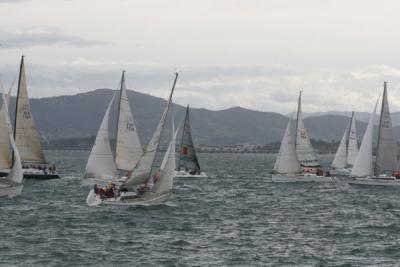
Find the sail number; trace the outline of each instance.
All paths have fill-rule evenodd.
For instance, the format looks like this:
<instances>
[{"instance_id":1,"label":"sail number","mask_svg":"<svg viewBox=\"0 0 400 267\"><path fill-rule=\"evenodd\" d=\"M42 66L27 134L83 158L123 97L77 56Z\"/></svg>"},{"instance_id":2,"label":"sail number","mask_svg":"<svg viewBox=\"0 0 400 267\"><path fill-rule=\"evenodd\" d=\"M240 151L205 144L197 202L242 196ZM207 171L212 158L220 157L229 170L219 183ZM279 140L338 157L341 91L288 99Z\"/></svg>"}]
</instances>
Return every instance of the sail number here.
<instances>
[{"instance_id":1,"label":"sail number","mask_svg":"<svg viewBox=\"0 0 400 267\"><path fill-rule=\"evenodd\" d=\"M25 110L24 112L23 110L23 117L26 119L30 119L31 117L30 111Z\"/></svg>"},{"instance_id":2,"label":"sail number","mask_svg":"<svg viewBox=\"0 0 400 267\"><path fill-rule=\"evenodd\" d=\"M134 131L134 127L133 123L126 123L126 130L130 132L133 132Z\"/></svg>"}]
</instances>

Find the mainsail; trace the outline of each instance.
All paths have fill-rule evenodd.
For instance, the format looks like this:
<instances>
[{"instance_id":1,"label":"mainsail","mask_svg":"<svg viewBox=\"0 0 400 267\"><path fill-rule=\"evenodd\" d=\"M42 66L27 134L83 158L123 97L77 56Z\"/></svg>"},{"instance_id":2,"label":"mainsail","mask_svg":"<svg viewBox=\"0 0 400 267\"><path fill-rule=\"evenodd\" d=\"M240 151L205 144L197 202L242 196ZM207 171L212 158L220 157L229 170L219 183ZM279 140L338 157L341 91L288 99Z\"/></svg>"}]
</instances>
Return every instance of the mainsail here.
<instances>
[{"instance_id":1,"label":"mainsail","mask_svg":"<svg viewBox=\"0 0 400 267\"><path fill-rule=\"evenodd\" d=\"M90 153L86 167L85 173L84 177L89 178L107 179L114 177L117 173L112 151L110 146L109 135L109 117L111 106L115 97L115 93L108 106L97 134L95 142Z\"/></svg>"},{"instance_id":2,"label":"mainsail","mask_svg":"<svg viewBox=\"0 0 400 267\"><path fill-rule=\"evenodd\" d=\"M296 139L296 149L299 161L302 167L310 167L314 168L320 166L319 161L313 149L306 129L303 122L301 104L301 90L300 93L298 102L297 123L296 130L297 128Z\"/></svg>"},{"instance_id":3,"label":"mainsail","mask_svg":"<svg viewBox=\"0 0 400 267\"><path fill-rule=\"evenodd\" d=\"M358 142L356 130L356 123L355 114L356 113L352 112L351 122L349 131L348 135L347 150L347 165L348 167L352 167L358 154Z\"/></svg>"},{"instance_id":4,"label":"mainsail","mask_svg":"<svg viewBox=\"0 0 400 267\"><path fill-rule=\"evenodd\" d=\"M375 175L396 171L398 170L397 153L397 145L391 119L388 102L387 89L387 84L388 83L384 82L384 87L381 110L379 127L378 130L378 136L377 151L375 169Z\"/></svg>"},{"instance_id":5,"label":"mainsail","mask_svg":"<svg viewBox=\"0 0 400 267\"><path fill-rule=\"evenodd\" d=\"M351 122L352 121L350 121L346 128L343 136L341 140L338 148L333 161L332 164L332 168L335 169L341 169L346 167L347 163L347 139Z\"/></svg>"},{"instance_id":6,"label":"mainsail","mask_svg":"<svg viewBox=\"0 0 400 267\"><path fill-rule=\"evenodd\" d=\"M11 146L9 135L8 131L2 130L0 130L0 169L4 170L5 169L9 169L12 167ZM7 129L7 121L5 116L1 115L0 116L0 129ZM3 112L8 112L8 110L6 106L3 101L3 105L1 106L0 113L3 114ZM8 103L11 90L11 87L9 93L5 95L5 99Z\"/></svg>"},{"instance_id":7,"label":"mainsail","mask_svg":"<svg viewBox=\"0 0 400 267\"><path fill-rule=\"evenodd\" d=\"M129 171L135 167L143 153L143 149L140 142L137 130L133 116L131 110L129 102L127 95L125 83L125 71L123 71L121 81L121 86L119 95L119 99L117 125L116 143L115 160L116 165L117 169Z\"/></svg>"},{"instance_id":8,"label":"mainsail","mask_svg":"<svg viewBox=\"0 0 400 267\"><path fill-rule=\"evenodd\" d=\"M274 169L275 172L283 174L294 173L300 173L302 170L297 156L296 149L296 125L294 119L290 118L283 137L281 144L280 149L275 162Z\"/></svg>"},{"instance_id":9,"label":"mainsail","mask_svg":"<svg viewBox=\"0 0 400 267\"><path fill-rule=\"evenodd\" d=\"M355 177L366 177L372 175L372 155L373 135L374 119L379 98L378 99L371 115L369 122L362 141L359 152L354 163L350 176Z\"/></svg>"},{"instance_id":10,"label":"mainsail","mask_svg":"<svg viewBox=\"0 0 400 267\"><path fill-rule=\"evenodd\" d=\"M193 142L192 138L190 122L189 111L189 106L187 106L184 124L180 149L180 155L178 165L178 170L185 169L199 173L201 171L197 156L195 151Z\"/></svg>"},{"instance_id":11,"label":"mainsail","mask_svg":"<svg viewBox=\"0 0 400 267\"><path fill-rule=\"evenodd\" d=\"M122 186L122 188L126 188L134 186L145 182L148 178L151 172L151 170L156 154L160 141L161 134L164 127L168 111L171 103L172 97L178 76L178 73L175 73L175 79L168 99L167 104L162 114L161 118L157 127L144 152L137 165L134 169L130 177L126 180Z\"/></svg>"},{"instance_id":12,"label":"mainsail","mask_svg":"<svg viewBox=\"0 0 400 267\"><path fill-rule=\"evenodd\" d=\"M13 132L8 112L8 101L7 97L5 97L3 92L3 104L4 108L1 110L2 116L5 121L5 128L2 128L7 130L7 132L9 139L14 155L14 160L13 165L7 177L7 179L19 184L21 184L23 180L23 173L21 160L20 155L13 137Z\"/></svg>"},{"instance_id":13,"label":"mainsail","mask_svg":"<svg viewBox=\"0 0 400 267\"><path fill-rule=\"evenodd\" d=\"M14 126L14 136L16 144L19 150L22 161L31 162L42 163L46 163L46 161L42 148L37 130L32 115L28 96L24 62L24 56L22 56L20 67L17 96L16 103L16 108Z\"/></svg>"}]
</instances>

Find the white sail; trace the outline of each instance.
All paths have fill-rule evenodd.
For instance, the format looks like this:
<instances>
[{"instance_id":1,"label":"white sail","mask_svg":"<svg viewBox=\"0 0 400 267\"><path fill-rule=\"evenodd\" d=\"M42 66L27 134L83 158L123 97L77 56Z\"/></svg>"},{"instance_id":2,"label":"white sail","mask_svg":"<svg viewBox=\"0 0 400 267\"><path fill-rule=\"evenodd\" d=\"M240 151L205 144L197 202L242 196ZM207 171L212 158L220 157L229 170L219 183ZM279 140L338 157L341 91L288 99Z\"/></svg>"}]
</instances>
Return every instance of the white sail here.
<instances>
[{"instance_id":1,"label":"white sail","mask_svg":"<svg viewBox=\"0 0 400 267\"><path fill-rule=\"evenodd\" d=\"M176 164L175 154L176 138L178 130L174 131L174 128L173 130L173 135L172 139L164 156L160 169L161 172L159 180L154 186L152 189L153 192L158 193L165 193L171 191L173 186L173 180L174 172Z\"/></svg>"},{"instance_id":2,"label":"white sail","mask_svg":"<svg viewBox=\"0 0 400 267\"><path fill-rule=\"evenodd\" d=\"M301 91L300 93L298 102L297 123L297 130L296 145L296 149L299 161L302 167L320 167L319 161L313 149L306 129L303 122L301 104Z\"/></svg>"},{"instance_id":3,"label":"white sail","mask_svg":"<svg viewBox=\"0 0 400 267\"><path fill-rule=\"evenodd\" d=\"M143 153L143 149L140 142L137 130L133 116L131 110L129 102L127 95L125 83L125 70L122 74L121 85L119 97L119 106L117 124L116 147L115 161L116 163L117 169L129 171L135 167Z\"/></svg>"},{"instance_id":4,"label":"white sail","mask_svg":"<svg viewBox=\"0 0 400 267\"><path fill-rule=\"evenodd\" d=\"M16 143L20 153L21 159L23 161L29 162L46 163L46 160L42 148L39 137L33 118L31 111L30 104L28 96L24 62L24 56L22 56L20 68L17 97L16 103L15 124L14 134Z\"/></svg>"},{"instance_id":5,"label":"white sail","mask_svg":"<svg viewBox=\"0 0 400 267\"><path fill-rule=\"evenodd\" d=\"M375 174L378 175L384 173L390 173L398 170L397 153L397 145L391 119L388 102L387 89L387 84L385 81L384 85L384 89L382 101L382 105L378 133L377 153L376 157Z\"/></svg>"},{"instance_id":6,"label":"white sail","mask_svg":"<svg viewBox=\"0 0 400 267\"><path fill-rule=\"evenodd\" d=\"M347 161L347 148L346 144L347 142L347 138L349 130L350 125L347 125L343 136L341 140L336 153L334 159L332 163L332 169L341 169L346 167Z\"/></svg>"},{"instance_id":7,"label":"white sail","mask_svg":"<svg viewBox=\"0 0 400 267\"><path fill-rule=\"evenodd\" d=\"M348 167L352 167L358 154L358 142L356 130L356 125L355 114L353 111L351 119L351 123L348 136L347 155L347 161L346 159L347 165Z\"/></svg>"},{"instance_id":8,"label":"white sail","mask_svg":"<svg viewBox=\"0 0 400 267\"><path fill-rule=\"evenodd\" d=\"M155 158L157 150L159 144L162 131L164 127L168 111L171 103L172 97L177 79L178 75L176 72L176 74L173 86L171 90L167 104L164 110L158 125L144 152L137 165L134 169L130 177L126 180L122 186L122 188L126 188L140 184L145 182L148 178L150 174L153 162Z\"/></svg>"},{"instance_id":9,"label":"white sail","mask_svg":"<svg viewBox=\"0 0 400 267\"><path fill-rule=\"evenodd\" d=\"M278 173L286 174L291 173L301 173L301 168L297 157L296 148L296 128L294 119L289 119L289 121L284 134L281 144L280 149L275 162L274 167L274 171Z\"/></svg>"},{"instance_id":10,"label":"white sail","mask_svg":"<svg viewBox=\"0 0 400 267\"><path fill-rule=\"evenodd\" d=\"M14 140L13 136L13 132L8 112L8 101L6 97L5 97L3 92L3 103L4 109L2 109L2 116L6 123L5 125L6 127L6 131L8 134L9 139L14 155L14 160L12 168L7 177L7 179L16 183L21 184L23 180L23 173L21 160L20 155Z\"/></svg>"},{"instance_id":11,"label":"white sail","mask_svg":"<svg viewBox=\"0 0 400 267\"><path fill-rule=\"evenodd\" d=\"M355 177L366 177L372 175L372 153L373 137L374 119L379 98L371 115L369 122L362 141L359 152L354 163L350 176Z\"/></svg>"},{"instance_id":12,"label":"white sail","mask_svg":"<svg viewBox=\"0 0 400 267\"><path fill-rule=\"evenodd\" d=\"M5 169L10 169L12 165L11 146L11 144L8 131L6 131L7 127L6 117L2 115L1 114L0 119L0 129L5 129L2 131L0 131L0 169L4 170ZM3 114L4 111L8 111L3 101L3 105L1 106L0 113ZM4 96L8 104L9 100L10 92ZM10 90L11 92L11 87Z\"/></svg>"},{"instance_id":13,"label":"white sail","mask_svg":"<svg viewBox=\"0 0 400 267\"><path fill-rule=\"evenodd\" d=\"M112 151L110 146L109 135L109 117L111 106L113 102L115 95L115 93L109 104L104 116L97 134L95 142L90 153L86 167L85 173L84 177L89 178L94 178L101 179L105 180L116 176L116 168Z\"/></svg>"}]
</instances>

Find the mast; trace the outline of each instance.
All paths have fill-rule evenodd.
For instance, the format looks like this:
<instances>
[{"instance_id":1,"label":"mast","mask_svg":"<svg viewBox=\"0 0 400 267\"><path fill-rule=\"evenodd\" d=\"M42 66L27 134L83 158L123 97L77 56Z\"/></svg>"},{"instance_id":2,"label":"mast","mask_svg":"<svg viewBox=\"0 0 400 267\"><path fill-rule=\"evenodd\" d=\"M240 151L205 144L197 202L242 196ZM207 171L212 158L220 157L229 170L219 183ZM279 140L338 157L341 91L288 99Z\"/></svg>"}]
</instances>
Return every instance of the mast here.
<instances>
[{"instance_id":1,"label":"mast","mask_svg":"<svg viewBox=\"0 0 400 267\"><path fill-rule=\"evenodd\" d=\"M298 127L299 115L301 111L301 97L302 91L300 90L298 101L298 107L296 119L296 126L295 141L295 146L297 149L297 143Z\"/></svg>"},{"instance_id":2,"label":"mast","mask_svg":"<svg viewBox=\"0 0 400 267\"><path fill-rule=\"evenodd\" d=\"M117 112L116 130L115 137L114 161L116 161L117 154L118 130L120 115L120 109L122 94L122 88L124 83L125 75L125 70L123 70L120 84L120 89L118 101Z\"/></svg>"},{"instance_id":3,"label":"mast","mask_svg":"<svg viewBox=\"0 0 400 267\"><path fill-rule=\"evenodd\" d=\"M383 120L384 110L384 106L385 100L387 96L387 83L388 82L384 81L384 88L382 100L381 107L381 111L379 123L378 130L377 148L376 151L377 151L375 163L374 168L374 175L378 175L378 160L380 155L379 154L379 150L380 142L379 142L381 135L381 128Z\"/></svg>"},{"instance_id":4,"label":"mast","mask_svg":"<svg viewBox=\"0 0 400 267\"><path fill-rule=\"evenodd\" d=\"M351 130L352 122L354 115L354 111L352 111L352 114L350 119L349 126L346 133L346 159L348 155L349 144L350 134Z\"/></svg>"},{"instance_id":5,"label":"mast","mask_svg":"<svg viewBox=\"0 0 400 267\"><path fill-rule=\"evenodd\" d=\"M178 72L175 72L175 77L174 81L170 94L168 102L168 108L169 110L169 106L171 103L172 96L174 91L178 76ZM152 162L150 166L151 166L149 174L151 175L153 167L154 161L155 161L155 157L154 157ZM156 147L156 152L158 151L160 144L160 143L159 141ZM163 125L162 130L164 127ZM168 114L168 109L167 112Z\"/></svg>"},{"instance_id":6,"label":"mast","mask_svg":"<svg viewBox=\"0 0 400 267\"><path fill-rule=\"evenodd\" d=\"M184 124L182 129L182 133L180 149L179 153L178 170L179 172L180 170L180 165L182 154L183 144L184 136L184 132L186 124L187 117L189 116L189 105L187 105L187 107L185 115Z\"/></svg>"},{"instance_id":7,"label":"mast","mask_svg":"<svg viewBox=\"0 0 400 267\"><path fill-rule=\"evenodd\" d=\"M14 116L14 120L13 137L15 141L16 139L17 120L18 106L18 102L20 90L21 80L22 69L24 68L24 55L22 55L21 58L19 74L17 92L16 99L15 112ZM12 152L12 167L14 163L14 149Z\"/></svg>"}]
</instances>

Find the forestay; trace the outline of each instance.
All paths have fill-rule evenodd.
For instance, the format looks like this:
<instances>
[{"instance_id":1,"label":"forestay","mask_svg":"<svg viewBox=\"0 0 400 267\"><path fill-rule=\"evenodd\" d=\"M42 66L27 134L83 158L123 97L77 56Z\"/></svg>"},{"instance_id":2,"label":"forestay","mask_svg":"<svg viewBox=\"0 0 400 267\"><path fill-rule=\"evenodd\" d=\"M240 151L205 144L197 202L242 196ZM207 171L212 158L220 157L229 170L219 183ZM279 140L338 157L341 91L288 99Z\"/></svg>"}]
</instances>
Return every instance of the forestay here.
<instances>
[{"instance_id":1,"label":"forestay","mask_svg":"<svg viewBox=\"0 0 400 267\"><path fill-rule=\"evenodd\" d=\"M90 153L86 167L85 174L85 178L94 178L101 179L105 180L116 176L116 168L113 155L110 144L109 137L109 117L111 106L115 97L115 93L108 106L104 116L97 134L95 142Z\"/></svg>"},{"instance_id":2,"label":"forestay","mask_svg":"<svg viewBox=\"0 0 400 267\"><path fill-rule=\"evenodd\" d=\"M296 149L299 161L301 166L306 167L320 167L319 161L313 149L306 129L303 122L301 104L301 91L300 93L298 103L297 122L296 145Z\"/></svg>"},{"instance_id":3,"label":"forestay","mask_svg":"<svg viewBox=\"0 0 400 267\"><path fill-rule=\"evenodd\" d=\"M397 145L391 119L388 102L387 89L387 84L385 81L384 86L381 111L380 120L378 131L378 135L377 152L375 170L375 176L383 173L390 173L398 170L397 153Z\"/></svg>"},{"instance_id":4,"label":"forestay","mask_svg":"<svg viewBox=\"0 0 400 267\"><path fill-rule=\"evenodd\" d=\"M372 176L372 147L373 135L374 119L379 98L378 98L377 102L372 113L366 130L362 141L360 149L351 172L350 176L355 177L361 177Z\"/></svg>"},{"instance_id":5,"label":"forestay","mask_svg":"<svg viewBox=\"0 0 400 267\"><path fill-rule=\"evenodd\" d=\"M180 154L178 166L178 170L182 169L180 168L186 169L197 172L200 172L200 167L196 153L194 147L191 131L189 111L189 106L187 106L184 124L182 136L182 140L180 148Z\"/></svg>"},{"instance_id":6,"label":"forestay","mask_svg":"<svg viewBox=\"0 0 400 267\"><path fill-rule=\"evenodd\" d=\"M42 148L37 130L32 115L28 96L24 62L24 56L22 56L19 76L17 97L16 104L15 120L14 135L16 144L20 152L21 158L22 161L31 162L42 163L46 163L46 161Z\"/></svg>"},{"instance_id":7,"label":"forestay","mask_svg":"<svg viewBox=\"0 0 400 267\"><path fill-rule=\"evenodd\" d=\"M278 173L284 174L295 173L301 173L301 167L298 160L295 143L296 143L296 125L294 120L290 118L283 137L278 155L277 156L274 166L274 171Z\"/></svg>"},{"instance_id":8,"label":"forestay","mask_svg":"<svg viewBox=\"0 0 400 267\"><path fill-rule=\"evenodd\" d=\"M119 105L117 123L116 145L115 162L118 169L127 171L131 170L135 167L143 153L143 149L140 142L137 130L133 116L131 110L127 94L125 82L125 70L122 74L121 82L121 86L119 96Z\"/></svg>"}]
</instances>

